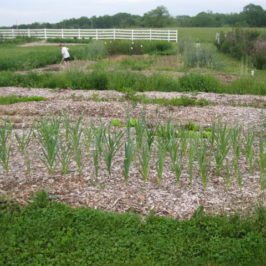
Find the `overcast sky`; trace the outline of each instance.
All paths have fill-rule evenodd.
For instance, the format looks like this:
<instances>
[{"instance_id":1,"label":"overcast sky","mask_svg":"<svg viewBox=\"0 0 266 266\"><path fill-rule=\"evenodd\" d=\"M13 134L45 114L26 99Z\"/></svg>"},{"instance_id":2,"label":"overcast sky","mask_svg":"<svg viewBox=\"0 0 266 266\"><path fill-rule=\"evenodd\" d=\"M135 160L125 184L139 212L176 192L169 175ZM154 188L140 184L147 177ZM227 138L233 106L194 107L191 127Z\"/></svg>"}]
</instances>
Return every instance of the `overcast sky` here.
<instances>
[{"instance_id":1,"label":"overcast sky","mask_svg":"<svg viewBox=\"0 0 266 266\"><path fill-rule=\"evenodd\" d=\"M92 16L113 15L120 12L126 12L132 14L142 15L146 12L156 8L158 6L162 5L166 7L172 16L181 15L195 15L203 11L211 11L221 13L234 13L242 11L243 7L248 4L251 3L262 6L266 10L266 0L232 0L228 1L224 0L144 0L0 0L0 26L7 26L19 24L26 24L36 22L49 22L51 23L58 22L64 19L77 18L84 16L90 17Z\"/></svg>"}]
</instances>

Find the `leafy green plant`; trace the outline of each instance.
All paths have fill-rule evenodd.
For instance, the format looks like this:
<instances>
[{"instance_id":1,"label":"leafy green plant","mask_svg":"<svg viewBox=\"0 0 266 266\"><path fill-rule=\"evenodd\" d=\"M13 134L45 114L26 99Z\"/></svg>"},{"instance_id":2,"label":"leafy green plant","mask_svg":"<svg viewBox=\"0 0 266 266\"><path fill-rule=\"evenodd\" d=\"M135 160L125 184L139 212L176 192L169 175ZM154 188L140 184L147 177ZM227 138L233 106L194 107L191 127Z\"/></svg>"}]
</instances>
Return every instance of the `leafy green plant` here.
<instances>
[{"instance_id":1,"label":"leafy green plant","mask_svg":"<svg viewBox=\"0 0 266 266\"><path fill-rule=\"evenodd\" d=\"M77 121L71 128L71 136L73 151L74 155L74 159L76 163L80 177L82 175L83 169L83 154L81 146L82 145L81 140L83 132L83 130L81 127L82 117L80 117Z\"/></svg>"},{"instance_id":2,"label":"leafy green plant","mask_svg":"<svg viewBox=\"0 0 266 266\"><path fill-rule=\"evenodd\" d=\"M37 124L36 131L37 138L41 146L42 154L41 159L47 168L49 172L50 173L54 173L57 162L57 158L59 149L59 143L60 127L61 123L60 118L55 117L49 118L51 119L45 118L43 119Z\"/></svg>"},{"instance_id":3,"label":"leafy green plant","mask_svg":"<svg viewBox=\"0 0 266 266\"><path fill-rule=\"evenodd\" d=\"M95 145L93 152L93 161L95 172L96 179L98 177L99 167L99 161L101 157L103 150L103 146L105 133L106 129L104 125L102 124L101 123L99 127L95 127L95 125L92 125L92 131L94 139Z\"/></svg>"},{"instance_id":4,"label":"leafy green plant","mask_svg":"<svg viewBox=\"0 0 266 266\"><path fill-rule=\"evenodd\" d=\"M113 158L120 148L122 144L121 141L124 134L124 132L122 131L116 132L118 131L111 132L110 129L110 127L106 133L105 131L104 138L104 143L105 147L104 154L104 158L106 163L109 176L111 176L112 164Z\"/></svg>"},{"instance_id":5,"label":"leafy green plant","mask_svg":"<svg viewBox=\"0 0 266 266\"><path fill-rule=\"evenodd\" d=\"M124 166L124 172L123 170L125 180L127 181L129 177L129 172L131 164L133 159L134 151L134 146L133 142L131 138L131 136L130 127L129 130L127 132L127 139L124 146L125 153Z\"/></svg>"},{"instance_id":6,"label":"leafy green plant","mask_svg":"<svg viewBox=\"0 0 266 266\"><path fill-rule=\"evenodd\" d=\"M144 181L147 181L149 176L150 163L151 157L151 153L149 148L148 147L147 143L143 143L143 144L140 148L138 155L140 165L140 169L139 170L142 177Z\"/></svg>"},{"instance_id":7,"label":"leafy green plant","mask_svg":"<svg viewBox=\"0 0 266 266\"><path fill-rule=\"evenodd\" d=\"M216 163L216 174L219 175L220 173L220 169L222 168L223 164L224 161L229 151L230 147L230 142L231 138L230 131L229 132L225 124L224 125L219 122L217 126L216 131L215 145L216 145L215 149L215 153L214 155Z\"/></svg>"},{"instance_id":8,"label":"leafy green plant","mask_svg":"<svg viewBox=\"0 0 266 266\"><path fill-rule=\"evenodd\" d=\"M207 146L206 141L202 140L199 143L197 151L197 159L199 166L199 171L202 182L204 188L206 188L208 179L207 181L210 162L209 159L207 155Z\"/></svg>"},{"instance_id":9,"label":"leafy green plant","mask_svg":"<svg viewBox=\"0 0 266 266\"><path fill-rule=\"evenodd\" d=\"M260 184L262 189L264 189L266 186L266 178L265 174L266 170L266 157L265 142L262 137L261 139L260 137L259 142L259 156L258 161L260 173Z\"/></svg>"},{"instance_id":10,"label":"leafy green plant","mask_svg":"<svg viewBox=\"0 0 266 266\"><path fill-rule=\"evenodd\" d=\"M179 149L179 144L177 141L176 136L172 137L169 143L169 150L171 161L171 167L175 174L177 184L179 183L182 172L183 166L183 161L182 163L183 158L181 153Z\"/></svg>"},{"instance_id":11,"label":"leafy green plant","mask_svg":"<svg viewBox=\"0 0 266 266\"><path fill-rule=\"evenodd\" d=\"M29 132L23 130L21 134L19 134L16 132L15 131L15 136L19 149L20 152L24 159L24 163L25 163L27 169L27 173L30 174L31 169L31 165L28 148L31 140L32 140L33 134L32 128L31 130L27 131Z\"/></svg>"},{"instance_id":12,"label":"leafy green plant","mask_svg":"<svg viewBox=\"0 0 266 266\"><path fill-rule=\"evenodd\" d=\"M10 122L5 121L4 123L0 125L0 163L8 175L9 173L10 167L9 167L11 148L11 144L9 143L11 136L12 128L12 124L11 126Z\"/></svg>"},{"instance_id":13,"label":"leafy green plant","mask_svg":"<svg viewBox=\"0 0 266 266\"><path fill-rule=\"evenodd\" d=\"M69 172L69 168L71 161L73 152L73 148L71 142L64 137L61 137L58 143L58 156L61 166L61 172L62 174L66 174Z\"/></svg>"},{"instance_id":14,"label":"leafy green plant","mask_svg":"<svg viewBox=\"0 0 266 266\"><path fill-rule=\"evenodd\" d=\"M197 146L198 148L198 143L197 139L192 139L192 141L191 139L189 143L188 156L188 171L190 183L191 185L193 178L193 171L194 161L196 156Z\"/></svg>"},{"instance_id":15,"label":"leafy green plant","mask_svg":"<svg viewBox=\"0 0 266 266\"><path fill-rule=\"evenodd\" d=\"M162 180L163 176L163 172L166 156L166 149L165 142L160 136L157 140L157 147L158 155L158 159L156 163L157 176L158 184L160 184Z\"/></svg>"},{"instance_id":16,"label":"leafy green plant","mask_svg":"<svg viewBox=\"0 0 266 266\"><path fill-rule=\"evenodd\" d=\"M253 132L249 131L244 135L246 141L245 146L245 150L246 158L249 168L250 173L252 173L254 169L254 154L255 156L254 146L255 136Z\"/></svg>"}]
</instances>

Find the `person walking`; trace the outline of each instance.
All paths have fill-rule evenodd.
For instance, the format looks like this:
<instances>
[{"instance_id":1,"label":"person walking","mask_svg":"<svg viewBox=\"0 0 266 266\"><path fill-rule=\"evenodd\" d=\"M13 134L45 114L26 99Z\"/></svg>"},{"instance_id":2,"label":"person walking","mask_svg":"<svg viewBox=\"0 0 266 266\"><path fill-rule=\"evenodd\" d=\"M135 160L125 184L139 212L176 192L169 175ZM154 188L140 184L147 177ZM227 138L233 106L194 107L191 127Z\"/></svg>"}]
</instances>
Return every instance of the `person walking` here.
<instances>
[{"instance_id":1,"label":"person walking","mask_svg":"<svg viewBox=\"0 0 266 266\"><path fill-rule=\"evenodd\" d=\"M62 58L61 63L68 64L68 63L70 60L70 55L67 47L66 47L62 44L59 45L59 46L61 50Z\"/></svg>"}]
</instances>

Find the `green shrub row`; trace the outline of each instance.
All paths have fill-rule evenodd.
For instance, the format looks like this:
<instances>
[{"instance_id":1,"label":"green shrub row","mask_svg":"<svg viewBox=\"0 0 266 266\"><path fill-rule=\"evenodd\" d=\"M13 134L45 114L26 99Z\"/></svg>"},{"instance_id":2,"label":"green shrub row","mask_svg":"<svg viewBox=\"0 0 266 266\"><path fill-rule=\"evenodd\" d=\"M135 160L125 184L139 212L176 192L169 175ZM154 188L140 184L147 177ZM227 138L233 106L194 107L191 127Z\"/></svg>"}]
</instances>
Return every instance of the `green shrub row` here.
<instances>
[{"instance_id":1,"label":"green shrub row","mask_svg":"<svg viewBox=\"0 0 266 266\"><path fill-rule=\"evenodd\" d=\"M168 76L155 74L149 77L146 76L140 73L116 72L107 72L97 71L90 73L72 71L68 71L63 73L57 74L46 73L40 74L32 72L24 75L16 74L9 72L1 72L0 77L0 86L19 86L37 88L65 88L89 90L93 89L98 90L114 90L123 91L129 87L135 91L168 91L207 92L225 93L238 94L243 94L266 95L266 86L265 82L256 80L252 78L244 78L236 80L230 84L224 84L218 81L215 77L210 75L188 74L183 76L178 79L174 79Z\"/></svg>"},{"instance_id":2,"label":"green shrub row","mask_svg":"<svg viewBox=\"0 0 266 266\"><path fill-rule=\"evenodd\" d=\"M110 55L121 54L135 55L148 54L163 54L161 55L170 54L176 54L175 46L171 43L166 41L138 41L116 40L114 41L105 41L105 43L107 50Z\"/></svg>"},{"instance_id":3,"label":"green shrub row","mask_svg":"<svg viewBox=\"0 0 266 266\"><path fill-rule=\"evenodd\" d=\"M198 208L193 217L189 220L181 221L174 219L159 217L151 214L144 219L137 215L128 213L121 214L109 213L82 207L76 208L71 208L64 204L50 201L50 197L43 191L39 191L28 206L19 206L14 203L2 200L0 207L0 265L138 265L264 265L266 260L266 213L265 208L259 207L254 214L242 218L238 215L226 216L210 216L205 214L202 207Z\"/></svg>"}]
</instances>

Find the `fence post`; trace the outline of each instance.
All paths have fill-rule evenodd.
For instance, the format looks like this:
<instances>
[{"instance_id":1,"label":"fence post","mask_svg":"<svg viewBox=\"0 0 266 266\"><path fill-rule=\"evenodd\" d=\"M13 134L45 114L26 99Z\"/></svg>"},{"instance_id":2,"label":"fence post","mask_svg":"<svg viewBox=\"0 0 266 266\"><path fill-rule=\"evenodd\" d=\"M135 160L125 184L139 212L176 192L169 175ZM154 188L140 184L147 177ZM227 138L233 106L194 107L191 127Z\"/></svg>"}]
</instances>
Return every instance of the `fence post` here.
<instances>
[{"instance_id":1,"label":"fence post","mask_svg":"<svg viewBox=\"0 0 266 266\"><path fill-rule=\"evenodd\" d=\"M168 43L170 40L170 30L168 30Z\"/></svg>"},{"instance_id":2,"label":"fence post","mask_svg":"<svg viewBox=\"0 0 266 266\"><path fill-rule=\"evenodd\" d=\"M131 35L131 39L133 42L134 38L134 30L132 28Z\"/></svg>"},{"instance_id":3,"label":"fence post","mask_svg":"<svg viewBox=\"0 0 266 266\"><path fill-rule=\"evenodd\" d=\"M29 28L28 30L28 37L30 38L31 37L30 30Z\"/></svg>"},{"instance_id":4,"label":"fence post","mask_svg":"<svg viewBox=\"0 0 266 266\"><path fill-rule=\"evenodd\" d=\"M81 39L81 32L79 28L78 31L78 39Z\"/></svg>"},{"instance_id":5,"label":"fence post","mask_svg":"<svg viewBox=\"0 0 266 266\"><path fill-rule=\"evenodd\" d=\"M47 39L47 31L45 27L44 32L44 39Z\"/></svg>"},{"instance_id":6,"label":"fence post","mask_svg":"<svg viewBox=\"0 0 266 266\"><path fill-rule=\"evenodd\" d=\"M178 30L176 30L176 42L178 42Z\"/></svg>"},{"instance_id":7,"label":"fence post","mask_svg":"<svg viewBox=\"0 0 266 266\"><path fill-rule=\"evenodd\" d=\"M63 40L64 38L64 32L62 28L61 30L61 36Z\"/></svg>"},{"instance_id":8,"label":"fence post","mask_svg":"<svg viewBox=\"0 0 266 266\"><path fill-rule=\"evenodd\" d=\"M98 40L98 30L97 28L95 32L96 34L96 40Z\"/></svg>"},{"instance_id":9,"label":"fence post","mask_svg":"<svg viewBox=\"0 0 266 266\"><path fill-rule=\"evenodd\" d=\"M13 40L15 37L15 32L13 28L12 30L12 34Z\"/></svg>"},{"instance_id":10,"label":"fence post","mask_svg":"<svg viewBox=\"0 0 266 266\"><path fill-rule=\"evenodd\" d=\"M113 29L113 39L116 40L116 29Z\"/></svg>"},{"instance_id":11,"label":"fence post","mask_svg":"<svg viewBox=\"0 0 266 266\"><path fill-rule=\"evenodd\" d=\"M150 42L152 39L152 29L150 29Z\"/></svg>"}]
</instances>

